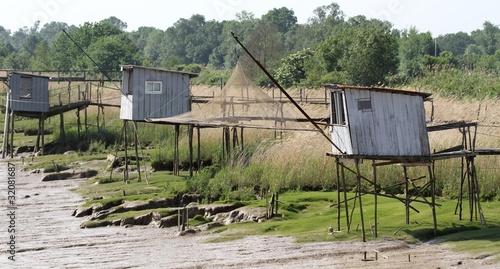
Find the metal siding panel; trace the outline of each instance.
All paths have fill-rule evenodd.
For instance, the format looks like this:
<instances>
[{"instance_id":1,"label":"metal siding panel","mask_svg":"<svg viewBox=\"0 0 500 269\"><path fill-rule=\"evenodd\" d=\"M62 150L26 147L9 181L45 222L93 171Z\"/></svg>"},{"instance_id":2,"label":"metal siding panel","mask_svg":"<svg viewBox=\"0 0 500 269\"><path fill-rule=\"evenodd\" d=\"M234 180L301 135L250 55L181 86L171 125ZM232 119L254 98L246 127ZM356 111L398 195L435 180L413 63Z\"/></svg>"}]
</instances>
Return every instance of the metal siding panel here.
<instances>
[{"instance_id":1,"label":"metal siding panel","mask_svg":"<svg viewBox=\"0 0 500 269\"><path fill-rule=\"evenodd\" d=\"M353 95L353 89L344 89L344 93L346 112L346 116L349 133L350 142L352 150L352 154L357 155L359 154L358 134L359 124L360 126L359 120L357 116L356 109L354 108Z\"/></svg>"},{"instance_id":2,"label":"metal siding panel","mask_svg":"<svg viewBox=\"0 0 500 269\"><path fill-rule=\"evenodd\" d=\"M145 70L141 68L134 68L132 79L132 85L134 85L134 97L133 99L134 103L134 107L133 120L144 120L145 95L145 84L146 77L145 79L146 74Z\"/></svg>"},{"instance_id":3,"label":"metal siding panel","mask_svg":"<svg viewBox=\"0 0 500 269\"><path fill-rule=\"evenodd\" d=\"M349 128L345 126L333 126L332 129L331 134L331 138L334 143L346 154L353 154L349 132ZM333 153L340 153L332 144L332 149Z\"/></svg>"},{"instance_id":4,"label":"metal siding panel","mask_svg":"<svg viewBox=\"0 0 500 269\"><path fill-rule=\"evenodd\" d=\"M371 95L372 110L374 131L373 130L372 138L375 142L374 145L377 155L389 155L391 151L390 144L391 136L390 138L387 126L389 121L388 120L388 111L387 107L389 102L388 99L389 96L384 95L379 92L372 92Z\"/></svg>"}]
</instances>

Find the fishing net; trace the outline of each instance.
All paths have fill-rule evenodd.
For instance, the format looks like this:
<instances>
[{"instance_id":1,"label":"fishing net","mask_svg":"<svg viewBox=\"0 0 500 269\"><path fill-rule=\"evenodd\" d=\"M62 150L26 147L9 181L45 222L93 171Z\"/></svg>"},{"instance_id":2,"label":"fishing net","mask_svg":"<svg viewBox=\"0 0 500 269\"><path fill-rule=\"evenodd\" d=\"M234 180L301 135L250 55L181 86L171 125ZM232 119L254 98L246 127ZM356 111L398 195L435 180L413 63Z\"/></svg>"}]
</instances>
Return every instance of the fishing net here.
<instances>
[{"instance_id":1,"label":"fishing net","mask_svg":"<svg viewBox=\"0 0 500 269\"><path fill-rule=\"evenodd\" d=\"M304 115L291 103L286 99L274 98L253 83L249 77L245 74L240 64L237 64L230 77L218 96L215 96L210 100L203 104L199 103L193 104L190 112L176 116L165 118L156 118L146 119L150 122L178 124L188 124L212 127L239 127L263 129L284 130L309 131L315 130L313 125L309 123Z\"/></svg>"}]
</instances>

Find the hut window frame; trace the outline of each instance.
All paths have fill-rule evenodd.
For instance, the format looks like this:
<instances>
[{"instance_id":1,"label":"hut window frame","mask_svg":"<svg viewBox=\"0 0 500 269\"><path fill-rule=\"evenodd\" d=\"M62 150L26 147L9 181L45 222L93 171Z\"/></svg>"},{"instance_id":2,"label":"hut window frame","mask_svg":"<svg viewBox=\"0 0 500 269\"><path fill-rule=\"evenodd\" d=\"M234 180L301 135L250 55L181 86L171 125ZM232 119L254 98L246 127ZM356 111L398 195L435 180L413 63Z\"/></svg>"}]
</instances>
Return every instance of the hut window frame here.
<instances>
[{"instance_id":1,"label":"hut window frame","mask_svg":"<svg viewBox=\"0 0 500 269\"><path fill-rule=\"evenodd\" d=\"M347 125L347 121L345 103L345 95L343 91L332 91L331 94L331 112L330 123L333 125Z\"/></svg>"},{"instance_id":2,"label":"hut window frame","mask_svg":"<svg viewBox=\"0 0 500 269\"><path fill-rule=\"evenodd\" d=\"M372 111L372 107L371 98L359 98L361 99L357 99L358 106L358 110L364 112L370 112Z\"/></svg>"},{"instance_id":3,"label":"hut window frame","mask_svg":"<svg viewBox=\"0 0 500 269\"><path fill-rule=\"evenodd\" d=\"M146 81L145 84L145 93L148 94L162 94L162 81Z\"/></svg>"},{"instance_id":4,"label":"hut window frame","mask_svg":"<svg viewBox=\"0 0 500 269\"><path fill-rule=\"evenodd\" d=\"M20 76L21 82L19 96L20 99L32 99L32 89L33 81L32 77L24 76Z\"/></svg>"}]
</instances>

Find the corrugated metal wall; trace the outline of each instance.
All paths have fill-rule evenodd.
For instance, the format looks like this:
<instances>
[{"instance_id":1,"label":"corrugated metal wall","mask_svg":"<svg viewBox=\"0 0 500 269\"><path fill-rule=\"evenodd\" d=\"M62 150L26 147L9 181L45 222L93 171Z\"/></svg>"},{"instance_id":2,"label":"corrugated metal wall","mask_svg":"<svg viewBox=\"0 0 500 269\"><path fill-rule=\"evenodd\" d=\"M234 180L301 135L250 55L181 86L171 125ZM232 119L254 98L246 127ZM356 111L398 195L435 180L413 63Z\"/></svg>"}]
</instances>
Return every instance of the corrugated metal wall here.
<instances>
[{"instance_id":1,"label":"corrugated metal wall","mask_svg":"<svg viewBox=\"0 0 500 269\"><path fill-rule=\"evenodd\" d=\"M17 73L12 73L10 81L11 93L12 91L11 100L11 109L15 111L45 112L49 111L49 102L48 83L49 81L47 77L34 76Z\"/></svg>"},{"instance_id":2,"label":"corrugated metal wall","mask_svg":"<svg viewBox=\"0 0 500 269\"><path fill-rule=\"evenodd\" d=\"M357 89L345 89L345 99L347 111L349 136L344 138L340 137L336 138L345 141L351 141L353 155L374 156L429 156L430 154L428 138L425 119L425 111L422 97L418 95L413 95ZM371 109L366 109L368 99L371 103ZM345 133L338 133L337 135L348 135Z\"/></svg>"},{"instance_id":3,"label":"corrugated metal wall","mask_svg":"<svg viewBox=\"0 0 500 269\"><path fill-rule=\"evenodd\" d=\"M187 74L138 67L134 67L132 71L123 71L123 86L122 93L132 93L132 98L122 95L122 104L120 116L123 119L142 121L148 118L163 118L177 115L190 111L189 75ZM146 81L162 81L162 94L149 94L145 92Z\"/></svg>"}]
</instances>

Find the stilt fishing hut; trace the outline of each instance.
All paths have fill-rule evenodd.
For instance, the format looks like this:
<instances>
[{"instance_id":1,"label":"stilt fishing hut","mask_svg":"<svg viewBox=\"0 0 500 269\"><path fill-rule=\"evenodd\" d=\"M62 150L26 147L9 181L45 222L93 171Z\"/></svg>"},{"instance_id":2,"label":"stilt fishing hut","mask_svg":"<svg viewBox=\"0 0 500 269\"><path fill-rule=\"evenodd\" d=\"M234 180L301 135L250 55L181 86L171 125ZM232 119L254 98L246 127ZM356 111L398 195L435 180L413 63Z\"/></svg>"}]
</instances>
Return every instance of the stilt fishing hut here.
<instances>
[{"instance_id":1,"label":"stilt fishing hut","mask_svg":"<svg viewBox=\"0 0 500 269\"><path fill-rule=\"evenodd\" d=\"M452 158L462 158L462 186L467 178L470 187L469 191L470 197L474 203L471 207L471 221L474 208L477 208L480 214L481 225L485 225L478 194L478 184L474 166L474 156L492 151L483 151L475 149L475 136L471 139L470 127L477 127L477 123L468 123L464 122L428 127L424 103L431 100L431 94L425 93L377 87L365 87L331 84L324 86L330 90L330 135L333 142L332 151L326 155L335 157L337 168L337 184L338 188L337 219L338 230L340 230L341 203L344 204L348 232L351 225L345 188L345 170L355 174L357 187L355 199L358 203L361 221L363 241L365 241L365 225L363 215L362 194L374 194L374 223L371 229L375 237L377 236L377 197L381 196L393 198L402 202L405 206L406 224L410 224L410 210L418 211L411 203L423 203L429 205L432 212L434 231L437 235L437 222L436 215L434 161ZM377 167L387 165L400 165L403 169L404 199L384 191L384 187L377 182ZM428 132L453 129L457 128L461 130L464 140L461 147L456 147L438 152L431 152L429 143ZM417 166L427 167L428 175L428 183L418 187L408 175L408 168ZM371 179L366 175L361 175L359 167L363 160L371 160L372 172ZM354 163L355 169L349 168L345 163ZM370 187L363 189L362 181L367 182ZM340 191L342 184L344 191L343 203ZM423 193L430 193L430 198L426 197ZM468 163L465 173L464 163ZM459 204L461 209L461 198ZM462 190L459 196L462 197ZM414 197L411 193L416 193Z\"/></svg>"},{"instance_id":2,"label":"stilt fishing hut","mask_svg":"<svg viewBox=\"0 0 500 269\"><path fill-rule=\"evenodd\" d=\"M43 123L46 116L45 114L49 111L49 93L48 91L49 77L35 75L12 71L8 73L7 82L9 85L9 89L7 93L7 97L5 115L4 138L3 142L2 157L4 157L9 150L12 158L13 150L14 122L14 114L19 115L38 118L39 120L39 127L36 150L38 150L40 138L42 135L42 148L43 146ZM10 144L10 149L6 146Z\"/></svg>"},{"instance_id":3,"label":"stilt fishing hut","mask_svg":"<svg viewBox=\"0 0 500 269\"><path fill-rule=\"evenodd\" d=\"M122 65L122 87L120 117L124 122L123 130L126 132L128 121L133 121L134 125L134 136L136 151L136 158L138 161L137 150L137 121L143 122L147 119L162 118L178 115L187 112L191 110L190 79L198 76L198 74L174 71L131 65ZM176 138L178 138L179 126L175 124ZM137 162L139 174L140 181L140 174L139 163ZM126 136L125 132L125 145L127 145ZM125 180L129 177L126 174ZM125 156L126 160L129 157Z\"/></svg>"}]
</instances>

